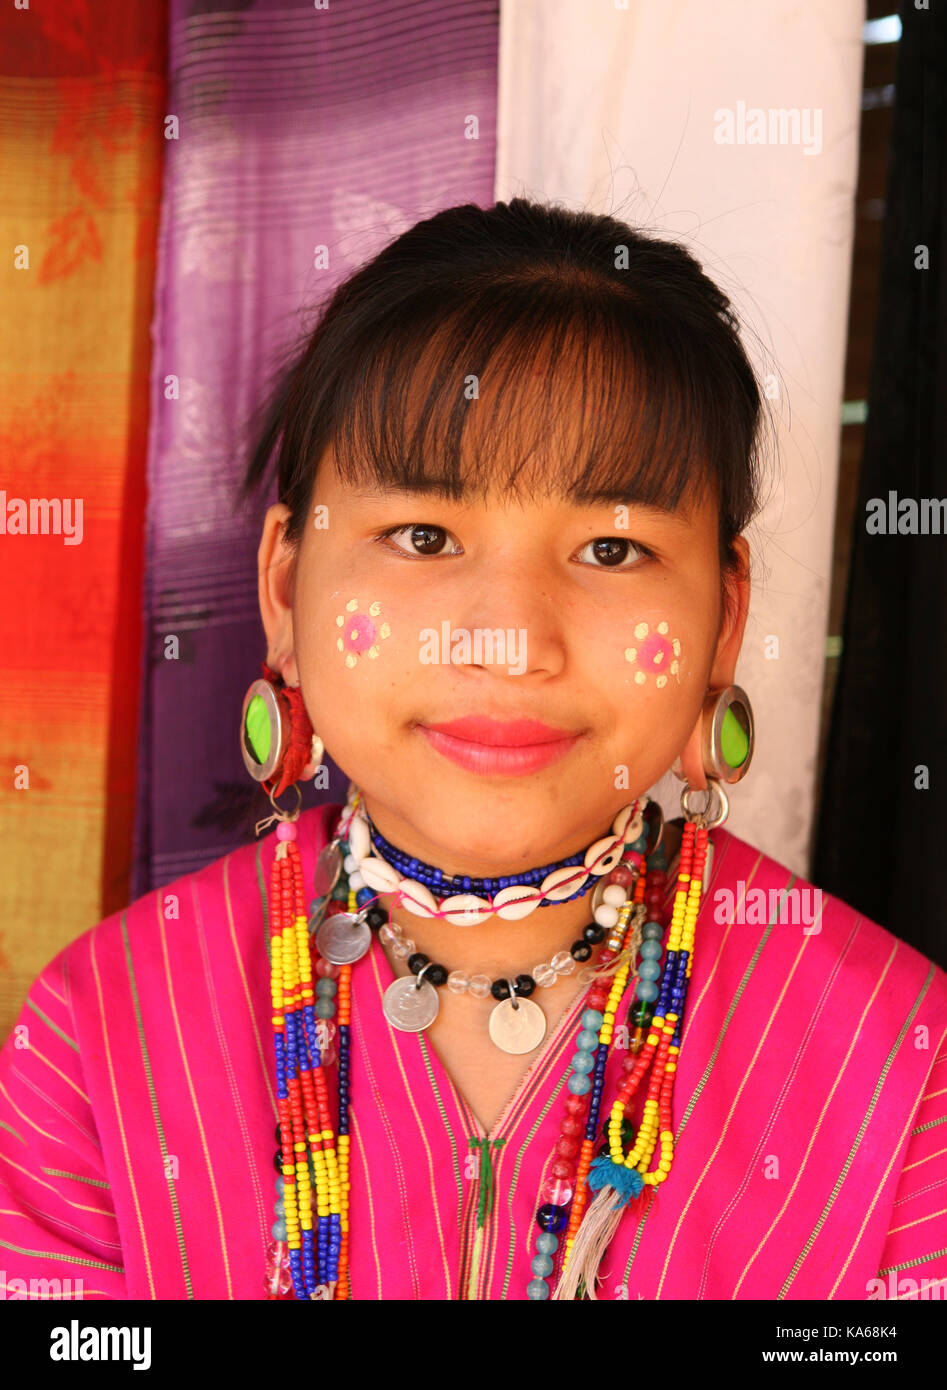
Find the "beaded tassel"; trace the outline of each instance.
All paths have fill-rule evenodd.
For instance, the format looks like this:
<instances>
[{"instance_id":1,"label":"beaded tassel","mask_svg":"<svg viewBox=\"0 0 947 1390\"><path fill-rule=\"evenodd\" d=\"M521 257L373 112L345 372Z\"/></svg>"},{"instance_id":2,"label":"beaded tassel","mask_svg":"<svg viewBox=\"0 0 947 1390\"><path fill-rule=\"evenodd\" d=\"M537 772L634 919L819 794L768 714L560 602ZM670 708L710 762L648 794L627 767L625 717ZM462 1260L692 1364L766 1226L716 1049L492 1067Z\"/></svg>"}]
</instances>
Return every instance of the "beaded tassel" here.
<instances>
[{"instance_id":1,"label":"beaded tassel","mask_svg":"<svg viewBox=\"0 0 947 1390\"><path fill-rule=\"evenodd\" d=\"M534 1278L527 1283L527 1297L533 1301L550 1298L549 1278L559 1278L566 1263L588 1199L588 1176L596 1143L607 1062L614 1040L614 1022L633 959L641 938L641 918L647 913L659 915L663 901L662 851L658 849L645 861L646 833L635 846L629 846L622 863L609 875L603 905L613 887L617 889L619 903L606 943L600 955L578 1035L559 1140L554 1153L550 1180L542 1189L543 1202L535 1216L540 1230L531 1267ZM564 1230L561 1267L553 1277L554 1255L559 1248L559 1232ZM581 1145L573 1136L584 1134ZM650 1004L643 1002L641 1009L650 1010Z\"/></svg>"},{"instance_id":2,"label":"beaded tassel","mask_svg":"<svg viewBox=\"0 0 947 1390\"><path fill-rule=\"evenodd\" d=\"M350 1147L349 1122L350 1073L351 965L338 966L337 1022L338 1026L338 1088L339 1102L338 1155L341 1202L341 1245L339 1261L339 1280L335 1294L337 1300L348 1300L349 1213L348 1208ZM355 890L349 889L347 907L350 914L357 912Z\"/></svg>"},{"instance_id":3,"label":"beaded tassel","mask_svg":"<svg viewBox=\"0 0 947 1390\"><path fill-rule=\"evenodd\" d=\"M568 1267L576 1235L589 1201L588 1175L592 1164L598 1125L598 1107L593 1105L590 1109L579 1159L577 1182L564 1243L563 1272ZM615 1018L630 971L630 960L626 959L614 975L599 1034L599 1044L596 1053L596 1074L603 1077L614 1034ZM644 902L646 872L644 866L637 879L632 900L620 911L619 926L625 929L620 949L625 952L632 942L640 915L633 909Z\"/></svg>"},{"instance_id":4,"label":"beaded tassel","mask_svg":"<svg viewBox=\"0 0 947 1390\"><path fill-rule=\"evenodd\" d=\"M597 1269L623 1213L623 1208L647 1186L654 1186L666 1180L673 1162L672 1094L687 985L691 972L695 928L698 917L709 831L689 820L683 830L676 892L659 995L647 1039L613 1104L608 1125L608 1152L593 1160L587 1186L600 1190L581 1223L553 1298L573 1299L582 1283L589 1299L596 1300ZM629 1103L653 1060L654 1064L638 1133L629 1154L623 1152L622 1126ZM660 1158L655 1170L649 1168L656 1144L660 1143Z\"/></svg>"},{"instance_id":5,"label":"beaded tassel","mask_svg":"<svg viewBox=\"0 0 947 1390\"><path fill-rule=\"evenodd\" d=\"M297 1300L320 1297L324 1288L333 1299L338 1278L342 1240L342 1201L344 1193L329 1106L329 1096L317 1038L312 969L303 888L303 875L294 822L283 820L277 828L277 845L271 871L271 978L283 1184L282 1195L290 1271ZM270 1264L267 1295L274 1298L280 1293L278 1273ZM313 1226L313 1183L310 1174L310 1160L314 1178L317 1226ZM343 1173L347 1167L347 1144L341 1144ZM276 1257L282 1264L282 1252L277 1247Z\"/></svg>"}]
</instances>

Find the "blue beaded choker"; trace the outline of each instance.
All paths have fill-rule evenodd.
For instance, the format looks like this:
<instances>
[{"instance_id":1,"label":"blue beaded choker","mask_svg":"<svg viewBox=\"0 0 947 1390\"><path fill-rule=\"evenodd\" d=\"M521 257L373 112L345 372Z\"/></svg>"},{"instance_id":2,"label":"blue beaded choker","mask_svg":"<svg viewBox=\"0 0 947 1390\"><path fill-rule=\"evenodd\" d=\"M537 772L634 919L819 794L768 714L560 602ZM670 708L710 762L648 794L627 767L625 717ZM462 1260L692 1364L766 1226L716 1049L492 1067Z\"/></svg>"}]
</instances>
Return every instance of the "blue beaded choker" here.
<instances>
[{"instance_id":1,"label":"blue beaded choker","mask_svg":"<svg viewBox=\"0 0 947 1390\"><path fill-rule=\"evenodd\" d=\"M480 896L489 897L509 886L539 887L550 873L560 868L582 866L585 859L585 852L579 852L561 860L517 874L495 878L480 878L462 875L454 876L444 875L442 871L400 850L380 834L365 812L369 824L372 844L377 853L403 876L421 883L439 897L471 893ZM571 901L581 897L596 885L598 879L590 877L574 894L560 901Z\"/></svg>"}]
</instances>

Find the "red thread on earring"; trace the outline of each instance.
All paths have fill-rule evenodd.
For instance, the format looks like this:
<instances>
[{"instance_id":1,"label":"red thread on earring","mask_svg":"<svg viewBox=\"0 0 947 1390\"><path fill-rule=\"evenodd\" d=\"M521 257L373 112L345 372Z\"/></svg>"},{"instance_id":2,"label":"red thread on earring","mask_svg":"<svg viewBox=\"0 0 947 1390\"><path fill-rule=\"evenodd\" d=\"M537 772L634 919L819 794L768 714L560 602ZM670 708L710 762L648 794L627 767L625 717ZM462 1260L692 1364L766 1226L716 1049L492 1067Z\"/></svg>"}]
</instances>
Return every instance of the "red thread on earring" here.
<instances>
[{"instance_id":1,"label":"red thread on earring","mask_svg":"<svg viewBox=\"0 0 947 1390\"><path fill-rule=\"evenodd\" d=\"M314 731L304 705L301 689L287 686L279 673L271 669L264 659L262 665L263 677L276 688L277 700L285 700L289 719L289 739L284 755L271 776L262 782L263 787L277 797L289 786L297 781L311 756L311 745Z\"/></svg>"}]
</instances>

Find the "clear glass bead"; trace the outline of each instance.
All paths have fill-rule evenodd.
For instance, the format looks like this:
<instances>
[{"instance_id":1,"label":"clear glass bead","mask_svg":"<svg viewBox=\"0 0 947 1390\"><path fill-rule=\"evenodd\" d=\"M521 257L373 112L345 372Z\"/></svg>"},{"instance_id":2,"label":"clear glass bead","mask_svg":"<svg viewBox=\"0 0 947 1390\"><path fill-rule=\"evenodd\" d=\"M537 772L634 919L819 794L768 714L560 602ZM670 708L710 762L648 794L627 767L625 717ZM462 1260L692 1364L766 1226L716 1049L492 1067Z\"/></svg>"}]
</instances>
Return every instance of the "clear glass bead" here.
<instances>
[{"instance_id":1,"label":"clear glass bead","mask_svg":"<svg viewBox=\"0 0 947 1390\"><path fill-rule=\"evenodd\" d=\"M475 997L482 998L490 996L492 982L488 976L483 974L476 974L470 977L469 984L469 993Z\"/></svg>"},{"instance_id":2,"label":"clear glass bead","mask_svg":"<svg viewBox=\"0 0 947 1390\"><path fill-rule=\"evenodd\" d=\"M286 1295L293 1288L287 1243L271 1240L267 1249L264 1288L270 1296L277 1294Z\"/></svg>"},{"instance_id":3,"label":"clear glass bead","mask_svg":"<svg viewBox=\"0 0 947 1390\"><path fill-rule=\"evenodd\" d=\"M395 932L390 924L386 923L379 928L379 936L382 941L387 944L391 944L395 942L400 934Z\"/></svg>"},{"instance_id":4,"label":"clear glass bead","mask_svg":"<svg viewBox=\"0 0 947 1390\"><path fill-rule=\"evenodd\" d=\"M576 967L576 961L568 951L560 951L552 958L551 965L557 975L564 976L572 973Z\"/></svg>"},{"instance_id":5,"label":"clear glass bead","mask_svg":"<svg viewBox=\"0 0 947 1390\"><path fill-rule=\"evenodd\" d=\"M463 994L468 991L470 984L470 978L465 971L455 970L448 975L447 984L449 991L455 994Z\"/></svg>"},{"instance_id":6,"label":"clear glass bead","mask_svg":"<svg viewBox=\"0 0 947 1390\"><path fill-rule=\"evenodd\" d=\"M574 1192L573 1183L569 1181L551 1178L542 1186L542 1201L560 1205L567 1205L572 1199Z\"/></svg>"},{"instance_id":7,"label":"clear glass bead","mask_svg":"<svg viewBox=\"0 0 947 1390\"><path fill-rule=\"evenodd\" d=\"M413 939L402 937L393 944L392 949L396 957L400 959L406 959L410 956L416 953L416 945Z\"/></svg>"},{"instance_id":8,"label":"clear glass bead","mask_svg":"<svg viewBox=\"0 0 947 1390\"><path fill-rule=\"evenodd\" d=\"M553 966L547 963L543 963L535 966L531 973L537 985L542 988L547 988L554 984L557 978L557 974Z\"/></svg>"}]
</instances>

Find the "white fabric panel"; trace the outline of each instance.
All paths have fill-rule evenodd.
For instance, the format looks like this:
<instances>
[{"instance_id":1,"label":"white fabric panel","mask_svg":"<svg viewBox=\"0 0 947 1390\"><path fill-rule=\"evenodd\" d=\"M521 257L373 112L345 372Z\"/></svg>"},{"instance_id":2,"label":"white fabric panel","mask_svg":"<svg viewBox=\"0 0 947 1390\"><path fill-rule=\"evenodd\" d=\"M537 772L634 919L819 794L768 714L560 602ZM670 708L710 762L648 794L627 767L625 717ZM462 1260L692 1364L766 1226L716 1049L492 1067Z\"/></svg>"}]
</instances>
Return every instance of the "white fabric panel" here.
<instances>
[{"instance_id":1,"label":"white fabric panel","mask_svg":"<svg viewBox=\"0 0 947 1390\"><path fill-rule=\"evenodd\" d=\"M808 872L831 563L860 118L864 0L627 0L505 0L501 5L496 199L523 195L617 216L683 242L731 299L744 327L744 343L761 380L770 375L770 455L764 480L765 509L749 531L754 593L736 678L752 699L757 733L754 763L732 792L728 828L804 876ZM669 815L680 815L680 784L669 772L652 791ZM779 140L779 119L768 112L798 113L797 144ZM746 112L764 111L763 143L750 143ZM714 138L726 133L724 110L733 113L733 144Z\"/></svg>"}]
</instances>

